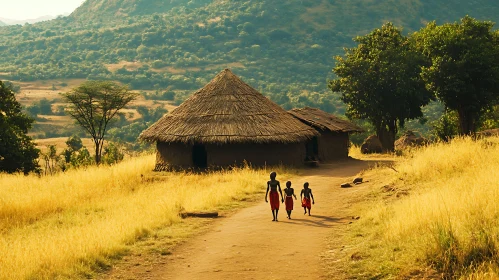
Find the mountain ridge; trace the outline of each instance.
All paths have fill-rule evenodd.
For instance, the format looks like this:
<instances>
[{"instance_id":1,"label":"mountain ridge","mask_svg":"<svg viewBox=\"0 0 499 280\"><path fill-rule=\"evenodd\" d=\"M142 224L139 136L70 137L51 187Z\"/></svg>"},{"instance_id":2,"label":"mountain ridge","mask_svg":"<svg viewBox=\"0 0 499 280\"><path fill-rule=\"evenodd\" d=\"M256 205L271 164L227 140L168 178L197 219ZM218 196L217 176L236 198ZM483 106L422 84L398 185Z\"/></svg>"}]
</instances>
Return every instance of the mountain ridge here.
<instances>
[{"instance_id":1,"label":"mountain ridge","mask_svg":"<svg viewBox=\"0 0 499 280\"><path fill-rule=\"evenodd\" d=\"M26 23L33 24L38 22L47 21L55 19L59 16L45 15L46 16L35 17L37 18L25 19L19 20L6 18L0 17L0 26L2 22L3 23L6 25L14 25L18 24L22 25ZM64 16L65 15L60 15L60 16Z\"/></svg>"},{"instance_id":2,"label":"mountain ridge","mask_svg":"<svg viewBox=\"0 0 499 280\"><path fill-rule=\"evenodd\" d=\"M330 112L338 108L338 98L332 97L327 88L327 80L332 78L333 56L344 54L343 47L354 47L353 37L366 34L388 21L404 29L404 34L416 31L429 21L436 20L438 24L458 20L467 14L481 20L499 21L499 2L490 0L475 0L472 5L458 1L403 0L386 3L366 0L338 1L334 0L242 1L212 0L194 1L182 0L87 0L69 16L27 26L0 27L0 36L5 39L0 44L0 66L2 70L0 78L24 81L46 79L75 78L115 80L130 84L134 89L168 89L187 94L207 83L213 76L228 65L238 65L235 74L286 108L296 105L311 105Z\"/></svg>"}]
</instances>

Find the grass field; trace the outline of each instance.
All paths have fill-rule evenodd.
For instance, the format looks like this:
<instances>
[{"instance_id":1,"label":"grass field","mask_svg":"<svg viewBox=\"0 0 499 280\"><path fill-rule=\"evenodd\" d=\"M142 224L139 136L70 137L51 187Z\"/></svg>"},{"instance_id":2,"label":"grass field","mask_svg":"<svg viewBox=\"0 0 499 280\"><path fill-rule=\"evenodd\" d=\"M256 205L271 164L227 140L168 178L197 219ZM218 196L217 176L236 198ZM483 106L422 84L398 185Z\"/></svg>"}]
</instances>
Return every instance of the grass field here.
<instances>
[{"instance_id":1,"label":"grass field","mask_svg":"<svg viewBox=\"0 0 499 280\"><path fill-rule=\"evenodd\" d=\"M155 231L179 222L179 211L213 210L255 193L264 191L268 171L264 170L239 169L232 171L224 171L207 174L171 173L150 174L154 164L154 155L129 159L117 165L111 166L91 167L45 177L0 174L0 279L27 279L88 278L98 268L107 264L109 260L126 252L127 244L132 244ZM171 233L173 239L176 233Z\"/></svg>"},{"instance_id":2,"label":"grass field","mask_svg":"<svg viewBox=\"0 0 499 280\"><path fill-rule=\"evenodd\" d=\"M372 202L359 206L363 211L360 222L352 227L349 243L356 244L349 248L352 258L346 261L353 275L364 275L366 279L376 279L432 276L456 279L499 279L499 273L499 194L499 138L491 138L474 141L468 138L454 140L451 144L439 143L425 148L409 151L405 157L395 164L394 169L379 168L366 172L363 176L371 179L373 183L372 191L364 200Z\"/></svg>"}]
</instances>

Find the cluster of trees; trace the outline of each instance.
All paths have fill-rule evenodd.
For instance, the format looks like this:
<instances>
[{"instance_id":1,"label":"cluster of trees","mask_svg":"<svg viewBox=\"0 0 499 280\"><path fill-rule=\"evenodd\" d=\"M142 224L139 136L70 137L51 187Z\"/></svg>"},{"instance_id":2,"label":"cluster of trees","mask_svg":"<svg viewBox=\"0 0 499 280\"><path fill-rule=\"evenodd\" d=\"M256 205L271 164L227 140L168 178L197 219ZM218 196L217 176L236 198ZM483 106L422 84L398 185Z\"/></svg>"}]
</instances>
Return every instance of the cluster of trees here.
<instances>
[{"instance_id":1,"label":"cluster of trees","mask_svg":"<svg viewBox=\"0 0 499 280\"><path fill-rule=\"evenodd\" d=\"M122 149L114 143L104 144L106 134L111 121L117 116L119 111L136 98L138 94L130 91L128 87L105 81L88 81L66 93L61 94L69 106L66 112L93 138L95 156L93 161L89 152L83 145L81 139L77 136L70 137L66 143L67 147L62 154L57 154L56 146L52 145L47 147L47 151L40 153L33 141L27 134L34 120L23 112L21 105L16 99L13 90L8 86L0 81L0 171L9 173L20 172L28 173L41 171L38 159L41 155L45 163L44 173L52 174L58 170L65 170L70 167L88 166L91 162L112 164L122 160L124 156ZM140 114L146 115L150 112L144 107ZM158 114L162 113L161 109L154 111ZM148 120L154 117L149 116Z\"/></svg>"},{"instance_id":2,"label":"cluster of trees","mask_svg":"<svg viewBox=\"0 0 499 280\"><path fill-rule=\"evenodd\" d=\"M26 106L26 110L33 118L37 118L39 114L40 115L57 115L61 116L65 115L64 109L65 110L63 105L59 105L55 108L52 108L53 104L56 103L56 100L48 100L47 98L43 98L38 101L34 103L27 107Z\"/></svg>"},{"instance_id":3,"label":"cluster of trees","mask_svg":"<svg viewBox=\"0 0 499 280\"><path fill-rule=\"evenodd\" d=\"M32 140L27 134L34 120L23 112L21 106L15 97L14 91L0 80L0 171L12 172L22 172L26 174L33 171L37 173L40 169L37 160L39 156L39 152Z\"/></svg>"},{"instance_id":4,"label":"cluster of trees","mask_svg":"<svg viewBox=\"0 0 499 280\"><path fill-rule=\"evenodd\" d=\"M425 27L409 36L402 35L399 29L388 23L366 35L355 38L358 43L357 47L347 49L344 57L338 56L336 65L333 70L338 77L330 82L330 88L335 92L341 92L341 98L347 105L347 117L365 119L373 126L385 149L393 151L395 136L399 127L403 127L406 121L423 117L422 108L436 99L444 105L447 113L443 115L438 126L440 136L445 139L455 133L452 116L457 120L459 134L473 134L482 123L487 113L491 114L499 103L499 31L493 29L493 23L474 19L466 16L460 22L438 25L433 21Z\"/></svg>"},{"instance_id":5,"label":"cluster of trees","mask_svg":"<svg viewBox=\"0 0 499 280\"><path fill-rule=\"evenodd\" d=\"M50 145L46 146L46 151L40 152L40 156L43 161L43 175L52 175L62 171L63 172L71 168L77 168L86 167L95 164L95 158L91 156L90 151L84 146L80 137L75 135L69 137L65 143L66 147L61 153L57 153L57 147L54 145ZM125 157L124 149L112 142L109 142L104 149L101 162L109 165L120 162Z\"/></svg>"}]
</instances>

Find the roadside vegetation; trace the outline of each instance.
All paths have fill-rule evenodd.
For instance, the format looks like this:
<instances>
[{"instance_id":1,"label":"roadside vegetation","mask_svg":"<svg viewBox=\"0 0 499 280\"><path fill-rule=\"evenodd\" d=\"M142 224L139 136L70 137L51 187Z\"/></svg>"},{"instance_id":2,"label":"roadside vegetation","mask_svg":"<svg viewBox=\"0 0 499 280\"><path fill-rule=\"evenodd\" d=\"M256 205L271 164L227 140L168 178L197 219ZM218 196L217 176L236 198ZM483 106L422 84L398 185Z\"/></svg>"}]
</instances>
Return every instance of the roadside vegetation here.
<instances>
[{"instance_id":1,"label":"roadside vegetation","mask_svg":"<svg viewBox=\"0 0 499 280\"><path fill-rule=\"evenodd\" d=\"M362 213L359 222L352 225L349 242L349 259L345 261L351 274L358 275L361 279L434 276L449 279L497 279L499 275L499 215L497 182L499 166L499 137L476 140L469 138L460 138L452 140L450 144L438 143L422 148L405 151L405 156L395 163L394 168L380 167L367 171L362 175L366 178L371 178L372 190L364 199L370 202L356 205Z\"/></svg>"},{"instance_id":2,"label":"roadside vegetation","mask_svg":"<svg viewBox=\"0 0 499 280\"><path fill-rule=\"evenodd\" d=\"M149 155L130 159L112 166L103 165L71 170L51 176L19 175L0 174L0 263L1 279L52 279L56 277L77 278L88 278L96 271L109 266L111 259L120 256L126 252L128 246L160 229L180 222L179 211L217 210L221 207L230 207L231 202L243 200L256 193L263 192L268 174L268 170L256 170L245 168L201 174L186 173L151 173L155 156ZM284 175L286 171L276 170ZM177 233L171 232L172 238Z\"/></svg>"}]
</instances>

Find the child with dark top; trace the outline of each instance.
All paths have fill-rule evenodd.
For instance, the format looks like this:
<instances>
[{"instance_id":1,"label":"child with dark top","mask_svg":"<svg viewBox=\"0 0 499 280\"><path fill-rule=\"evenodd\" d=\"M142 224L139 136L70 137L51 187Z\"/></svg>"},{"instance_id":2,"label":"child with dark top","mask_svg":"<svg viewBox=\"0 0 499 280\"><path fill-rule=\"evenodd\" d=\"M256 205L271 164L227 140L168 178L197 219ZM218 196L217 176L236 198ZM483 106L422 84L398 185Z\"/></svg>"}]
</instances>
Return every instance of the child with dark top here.
<instances>
[{"instance_id":1,"label":"child with dark top","mask_svg":"<svg viewBox=\"0 0 499 280\"><path fill-rule=\"evenodd\" d=\"M286 193L285 202L286 210L288 219L291 219L291 213L293 209L293 204L294 204L293 200L293 196L296 201L297 198L295 194L294 195L294 190L295 189L291 188L291 182L289 181L286 182L286 188L284 189L285 195Z\"/></svg>"},{"instance_id":2,"label":"child with dark top","mask_svg":"<svg viewBox=\"0 0 499 280\"><path fill-rule=\"evenodd\" d=\"M307 181L305 184L304 182L304 187L301 191L300 198L301 196L302 202L302 206L304 209L304 216L307 212L307 208L308 210L309 217L310 215L311 204L315 204L314 199L312 192L313 191L309 188L309 184Z\"/></svg>"},{"instance_id":3,"label":"child with dark top","mask_svg":"<svg viewBox=\"0 0 499 280\"><path fill-rule=\"evenodd\" d=\"M269 193L269 189L270 191L270 204L273 216L273 220L271 221L278 221L278 217L277 219L279 208L279 192L281 196L282 203L284 203L284 199L280 185L280 182L276 180L276 172L272 172L270 175L271 180L267 182L267 189L265 199L266 202L268 202L267 197Z\"/></svg>"}]
</instances>

